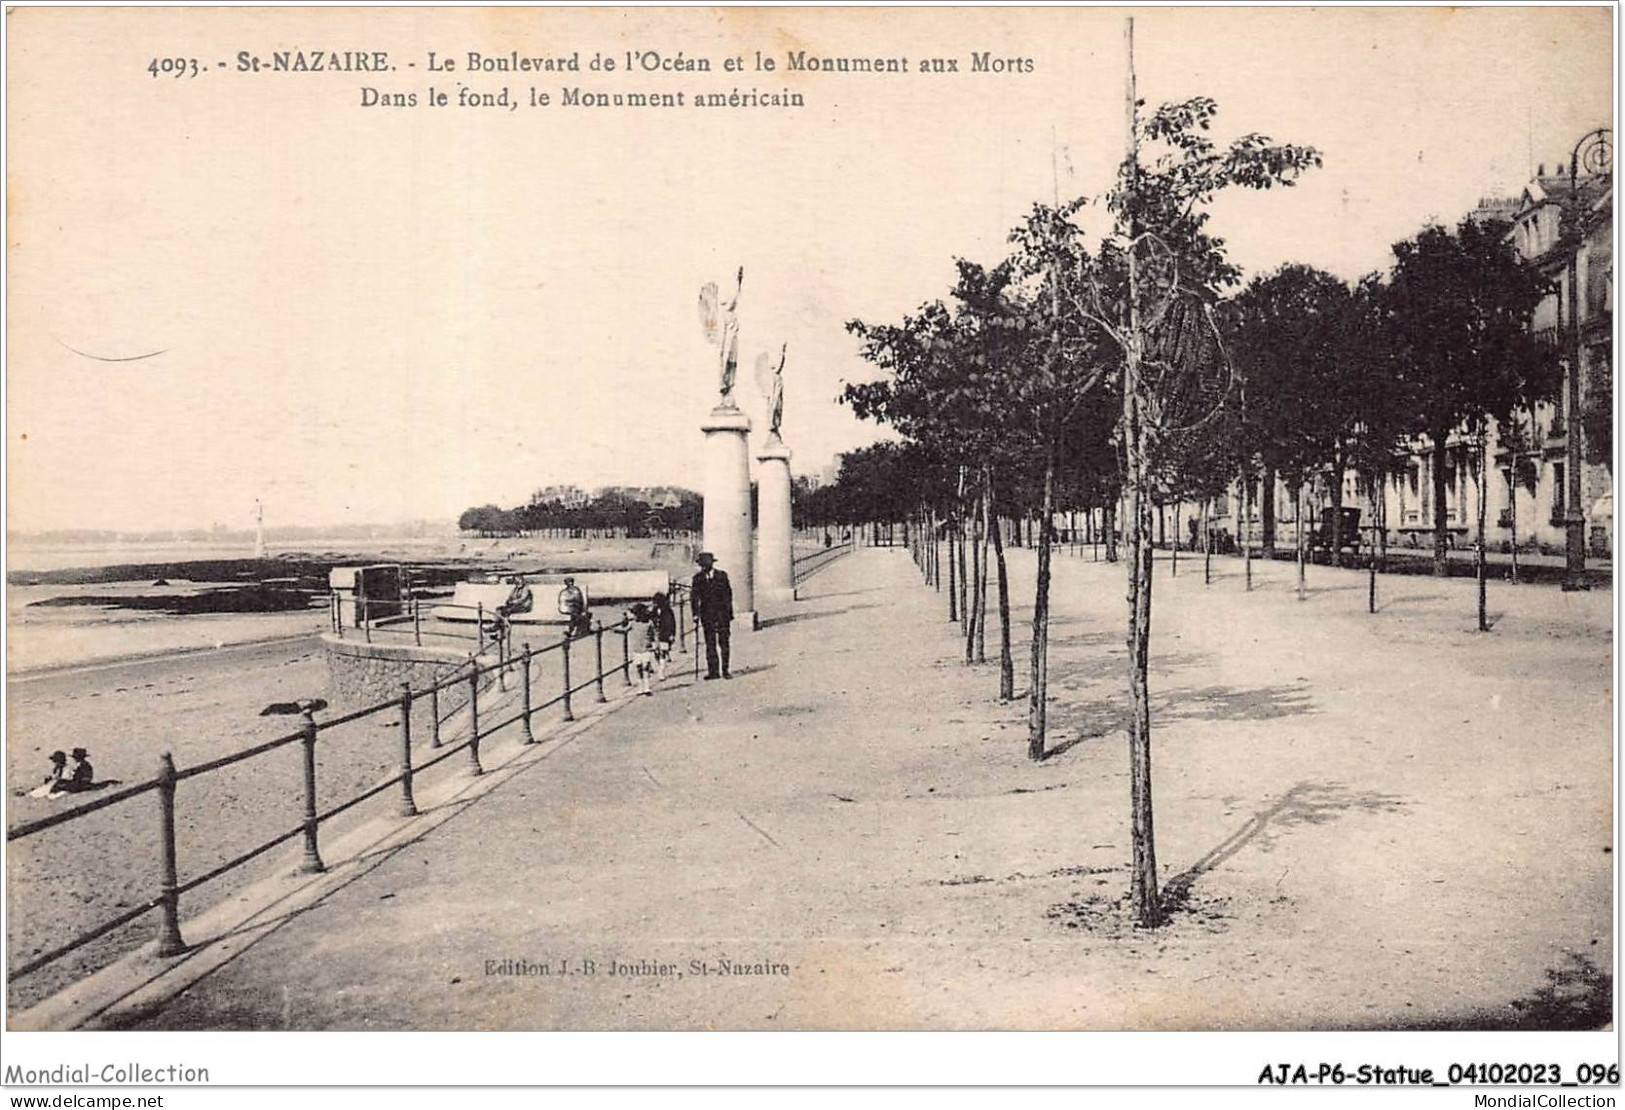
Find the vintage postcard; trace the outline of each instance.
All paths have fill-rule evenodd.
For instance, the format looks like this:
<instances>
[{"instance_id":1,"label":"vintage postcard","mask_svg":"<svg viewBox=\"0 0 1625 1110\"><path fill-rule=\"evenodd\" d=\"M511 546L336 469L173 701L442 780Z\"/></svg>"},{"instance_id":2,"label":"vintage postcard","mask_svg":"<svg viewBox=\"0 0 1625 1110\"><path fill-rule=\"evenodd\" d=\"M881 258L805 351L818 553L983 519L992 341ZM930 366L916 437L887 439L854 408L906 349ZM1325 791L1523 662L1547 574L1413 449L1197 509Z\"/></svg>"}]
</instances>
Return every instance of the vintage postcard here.
<instances>
[{"instance_id":1,"label":"vintage postcard","mask_svg":"<svg viewBox=\"0 0 1625 1110\"><path fill-rule=\"evenodd\" d=\"M1021 8L15 8L6 11L6 926L7 1086L174 1087L289 1081L270 1057L105 1049L94 1031L766 1032L773 1068L711 1079L1451 1087L1617 1085L1614 1024L1613 7ZM1000 1069L941 1040L847 1067L796 1053L818 1031L1136 1033ZM303 1083L607 1082L602 1048L544 1067L513 1054L451 1077L432 1053L313 1061ZM659 1074L693 1082L714 1041ZM1504 1034L1493 1052L1422 1034ZM1414 1033L1383 1054L1357 1050L1371 1032Z\"/></svg>"}]
</instances>

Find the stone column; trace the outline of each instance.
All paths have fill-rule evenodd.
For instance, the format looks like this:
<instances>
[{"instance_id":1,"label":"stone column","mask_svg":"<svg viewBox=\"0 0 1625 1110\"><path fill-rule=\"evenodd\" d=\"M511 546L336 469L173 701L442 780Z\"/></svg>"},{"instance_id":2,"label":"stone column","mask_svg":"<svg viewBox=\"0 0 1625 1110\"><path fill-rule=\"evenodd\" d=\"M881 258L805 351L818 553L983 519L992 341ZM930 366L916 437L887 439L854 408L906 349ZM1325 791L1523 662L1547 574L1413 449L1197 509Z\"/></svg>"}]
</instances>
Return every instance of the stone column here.
<instances>
[{"instance_id":1,"label":"stone column","mask_svg":"<svg viewBox=\"0 0 1625 1110\"><path fill-rule=\"evenodd\" d=\"M777 436L773 436L758 455L758 521L756 578L755 585L763 602L787 602L795 600L793 577L790 450Z\"/></svg>"},{"instance_id":2,"label":"stone column","mask_svg":"<svg viewBox=\"0 0 1625 1110\"><path fill-rule=\"evenodd\" d=\"M714 408L700 427L705 435L705 476L702 539L703 549L715 555L717 567L728 575L734 598L735 630L756 628L756 619L753 582L753 556L748 439L751 424L746 414L733 405Z\"/></svg>"}]
</instances>

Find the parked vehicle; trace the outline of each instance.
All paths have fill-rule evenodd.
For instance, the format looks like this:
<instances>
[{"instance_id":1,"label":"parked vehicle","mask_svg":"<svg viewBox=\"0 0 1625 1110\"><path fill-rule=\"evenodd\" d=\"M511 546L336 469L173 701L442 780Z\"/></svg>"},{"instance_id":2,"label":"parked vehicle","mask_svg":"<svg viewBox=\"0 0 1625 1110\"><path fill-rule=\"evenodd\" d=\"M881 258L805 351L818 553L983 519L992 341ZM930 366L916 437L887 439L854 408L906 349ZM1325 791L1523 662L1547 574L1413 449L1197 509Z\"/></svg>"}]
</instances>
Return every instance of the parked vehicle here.
<instances>
[{"instance_id":1,"label":"parked vehicle","mask_svg":"<svg viewBox=\"0 0 1625 1110\"><path fill-rule=\"evenodd\" d=\"M1358 553L1361 545L1360 523L1361 508L1346 506L1340 509L1333 507L1322 508L1319 525L1312 529L1308 537L1309 550L1330 550L1333 544L1334 520L1341 514L1340 528L1336 529L1340 548Z\"/></svg>"}]
</instances>

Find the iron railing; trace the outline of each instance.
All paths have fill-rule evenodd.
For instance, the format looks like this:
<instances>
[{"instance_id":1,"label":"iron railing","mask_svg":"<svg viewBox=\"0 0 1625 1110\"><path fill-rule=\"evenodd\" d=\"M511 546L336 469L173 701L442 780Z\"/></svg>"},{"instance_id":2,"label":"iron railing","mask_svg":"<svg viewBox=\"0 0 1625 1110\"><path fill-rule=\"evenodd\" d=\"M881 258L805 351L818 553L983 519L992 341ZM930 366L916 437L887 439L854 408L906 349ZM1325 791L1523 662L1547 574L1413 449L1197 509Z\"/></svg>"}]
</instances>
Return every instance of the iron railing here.
<instances>
[{"instance_id":1,"label":"iron railing","mask_svg":"<svg viewBox=\"0 0 1625 1110\"><path fill-rule=\"evenodd\" d=\"M429 608L428 618L431 624L428 636L449 639L474 638L477 651L484 652L488 642L510 641L515 623L498 610L486 608L483 604L470 605L452 602L448 598L424 597L410 591L399 603L400 611L381 618L371 617L364 601L360 605L358 630L366 643L373 643L375 635L404 637L409 634L415 646L423 646L425 631L425 606ZM330 628L341 640L345 637L344 611L346 599L336 590L330 597L329 608ZM677 613L680 633L684 626L687 606L687 587L674 583L670 590L670 601ZM471 621L437 621L432 611L441 609L463 609L474 616ZM545 628L553 622L517 622Z\"/></svg>"},{"instance_id":2,"label":"iron railing","mask_svg":"<svg viewBox=\"0 0 1625 1110\"><path fill-rule=\"evenodd\" d=\"M828 548L817 550L792 560L792 581L799 583L842 556L851 553L854 549L854 541L845 540Z\"/></svg>"},{"instance_id":3,"label":"iron railing","mask_svg":"<svg viewBox=\"0 0 1625 1110\"><path fill-rule=\"evenodd\" d=\"M595 624L589 632L534 649L526 643L517 657L507 652L499 641L497 659L484 663L473 657L444 679L417 691L403 682L401 695L330 719L315 720L316 706L304 702L299 729L240 751L185 768L176 768L170 752L160 754L157 776L69 810L23 823L6 831L8 844L73 822L97 811L157 793L161 876L159 892L135 906L8 970L7 981L15 982L156 909L162 911L158 931L158 955L177 956L188 949L179 926L180 898L296 838L304 840L300 872L315 873L326 870L319 851L321 825L395 786L400 788L400 816L418 814L413 788L414 777L466 750L470 774L483 774L479 741L518 723L523 744L536 743L531 723L535 713L559 704L563 721L575 720L571 698L590 687L596 687L595 701L607 702L604 679L619 672L632 685L628 620L612 625ZM179 784L297 743L302 746L301 787L303 806L301 822L199 875L181 880L176 840L176 807ZM357 795L324 810L318 808L316 750L323 732L372 716L394 712L400 713L399 771ZM494 684L505 687L508 671L519 669L522 693L519 711L494 722L481 720L480 689ZM533 663L551 652L561 652L563 680L559 692L539 703L533 699ZM415 763L411 729L412 705L429 698L432 757ZM573 683L571 663L572 646L593 640L594 664L592 677ZM466 705L469 718L467 735L453 744L442 743L442 724ZM621 662L606 670L603 663L603 638L606 633L622 636ZM441 692L466 684L468 698L443 717L440 711Z\"/></svg>"}]
</instances>

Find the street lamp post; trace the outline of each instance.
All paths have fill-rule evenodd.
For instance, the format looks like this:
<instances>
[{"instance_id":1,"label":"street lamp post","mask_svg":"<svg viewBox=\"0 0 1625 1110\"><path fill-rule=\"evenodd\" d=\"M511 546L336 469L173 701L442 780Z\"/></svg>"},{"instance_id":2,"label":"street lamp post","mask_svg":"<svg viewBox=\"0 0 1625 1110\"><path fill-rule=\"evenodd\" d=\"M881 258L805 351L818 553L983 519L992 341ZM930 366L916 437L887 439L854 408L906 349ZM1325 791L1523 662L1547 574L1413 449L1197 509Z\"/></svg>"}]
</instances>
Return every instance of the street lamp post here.
<instances>
[{"instance_id":1,"label":"street lamp post","mask_svg":"<svg viewBox=\"0 0 1625 1110\"><path fill-rule=\"evenodd\" d=\"M1589 132L1579 140L1571 152L1570 169L1570 202L1574 218L1567 262L1568 318L1566 390L1566 570L1562 588L1566 591L1585 590L1585 512L1583 506L1583 464L1581 406L1582 344L1578 256L1584 240L1584 214L1578 191L1578 176L1582 165L1589 175L1611 171L1611 128L1603 127Z\"/></svg>"}]
</instances>

